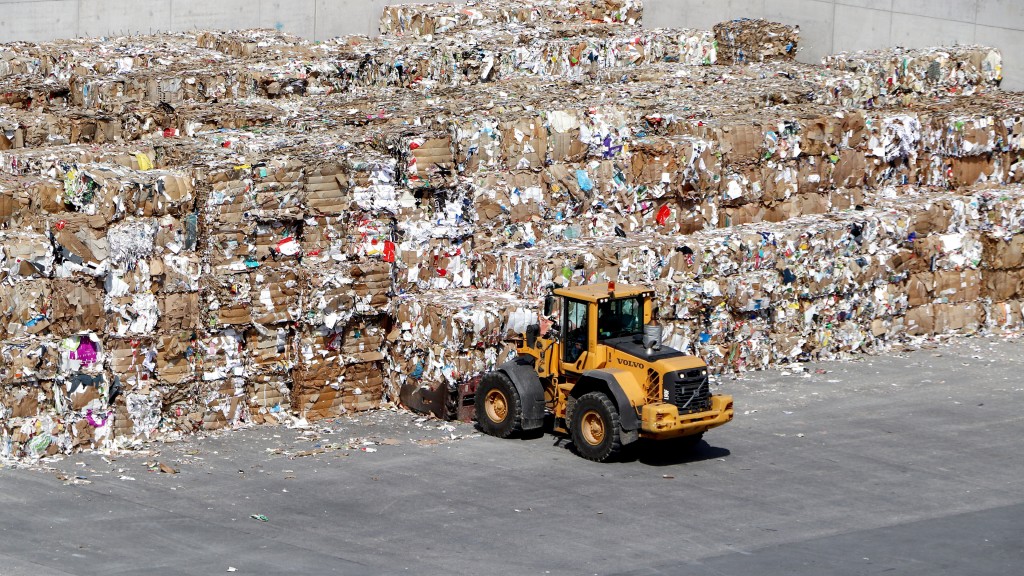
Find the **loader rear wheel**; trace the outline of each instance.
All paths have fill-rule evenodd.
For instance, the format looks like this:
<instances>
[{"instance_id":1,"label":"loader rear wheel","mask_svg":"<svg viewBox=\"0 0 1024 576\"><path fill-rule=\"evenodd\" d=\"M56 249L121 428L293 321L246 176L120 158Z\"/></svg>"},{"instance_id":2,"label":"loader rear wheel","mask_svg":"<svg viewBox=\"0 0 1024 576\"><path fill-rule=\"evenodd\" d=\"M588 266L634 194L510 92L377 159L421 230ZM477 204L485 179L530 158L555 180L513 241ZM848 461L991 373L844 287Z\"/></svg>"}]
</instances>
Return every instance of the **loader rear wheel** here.
<instances>
[{"instance_id":1,"label":"loader rear wheel","mask_svg":"<svg viewBox=\"0 0 1024 576\"><path fill-rule=\"evenodd\" d=\"M514 385L506 374L502 372L491 372L484 375L476 392L475 403L477 420L480 427L486 434L501 438L507 438L515 431L521 428L522 414L521 402L517 391Z\"/></svg>"},{"instance_id":2,"label":"loader rear wheel","mask_svg":"<svg viewBox=\"0 0 1024 576\"><path fill-rule=\"evenodd\" d=\"M570 430L573 442L579 455L589 460L600 462L607 461L618 453L622 448L619 430L620 426L619 415L615 407L605 394L598 392L592 392L582 396L576 402L571 416Z\"/></svg>"}]
</instances>

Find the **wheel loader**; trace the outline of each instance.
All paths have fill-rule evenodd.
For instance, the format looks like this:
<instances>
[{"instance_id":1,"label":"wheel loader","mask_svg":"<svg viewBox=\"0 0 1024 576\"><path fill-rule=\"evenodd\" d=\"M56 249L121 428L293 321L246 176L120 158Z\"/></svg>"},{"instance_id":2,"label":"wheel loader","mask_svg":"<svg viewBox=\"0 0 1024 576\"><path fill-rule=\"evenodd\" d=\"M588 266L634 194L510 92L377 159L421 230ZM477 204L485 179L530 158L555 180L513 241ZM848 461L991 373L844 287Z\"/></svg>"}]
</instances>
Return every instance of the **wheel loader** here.
<instances>
[{"instance_id":1,"label":"wheel loader","mask_svg":"<svg viewBox=\"0 0 1024 576\"><path fill-rule=\"evenodd\" d=\"M656 322L653 289L612 283L554 289L546 299L540 323L528 326L514 359L483 375L476 388L474 401L477 423L486 434L504 438L516 432L541 429L547 414L553 415L555 432L570 435L577 452L586 459L601 462L611 459L625 446L643 438L659 440L682 438L681 444L695 444L707 430L729 422L734 414L732 396L710 394L707 366L701 359L662 345L662 328Z\"/></svg>"}]
</instances>

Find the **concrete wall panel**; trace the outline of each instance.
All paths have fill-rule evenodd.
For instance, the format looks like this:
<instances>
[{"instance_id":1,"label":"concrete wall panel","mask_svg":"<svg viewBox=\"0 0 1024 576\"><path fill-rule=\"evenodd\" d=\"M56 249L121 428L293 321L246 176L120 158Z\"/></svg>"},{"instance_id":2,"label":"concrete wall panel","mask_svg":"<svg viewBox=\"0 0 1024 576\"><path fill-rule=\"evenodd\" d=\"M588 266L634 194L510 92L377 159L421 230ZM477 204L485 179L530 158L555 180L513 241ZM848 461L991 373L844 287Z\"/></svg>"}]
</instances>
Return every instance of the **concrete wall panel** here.
<instances>
[{"instance_id":1,"label":"concrete wall panel","mask_svg":"<svg viewBox=\"0 0 1024 576\"><path fill-rule=\"evenodd\" d=\"M688 10L680 9L677 2L653 2L655 3L645 4L644 11L644 16L645 26L653 28L667 27L682 28L690 27L688 23Z\"/></svg>"},{"instance_id":2,"label":"concrete wall panel","mask_svg":"<svg viewBox=\"0 0 1024 576\"><path fill-rule=\"evenodd\" d=\"M834 4L849 6L867 8L879 10L891 11L893 0L835 0ZM772 0L765 0L770 2Z\"/></svg>"},{"instance_id":3,"label":"concrete wall panel","mask_svg":"<svg viewBox=\"0 0 1024 576\"><path fill-rule=\"evenodd\" d=\"M306 38L313 38L315 34L315 19L314 10L316 0L261 0L259 8L259 26L263 28L273 28Z\"/></svg>"},{"instance_id":4,"label":"concrete wall panel","mask_svg":"<svg viewBox=\"0 0 1024 576\"><path fill-rule=\"evenodd\" d=\"M820 62L821 58L833 51L833 20L835 5L831 2L807 0L773 0L765 3L765 18L777 21L796 24L800 26L800 50L798 54L798 60L805 62Z\"/></svg>"},{"instance_id":5,"label":"concrete wall panel","mask_svg":"<svg viewBox=\"0 0 1024 576\"><path fill-rule=\"evenodd\" d=\"M721 0L714 2L709 2L702 0L684 0L670 3L677 6L680 11L685 11L686 17L685 27L694 28L710 29L715 24L727 20L739 18L758 18L763 17L764 5L763 1L757 0ZM670 24L659 24L658 27L673 26ZM653 22L645 25L652 26Z\"/></svg>"},{"instance_id":6,"label":"concrete wall panel","mask_svg":"<svg viewBox=\"0 0 1024 576\"><path fill-rule=\"evenodd\" d=\"M1019 30L1024 30L1024 0L978 0L977 11L975 22L980 25L1008 28Z\"/></svg>"},{"instance_id":7,"label":"concrete wall panel","mask_svg":"<svg viewBox=\"0 0 1024 576\"><path fill-rule=\"evenodd\" d=\"M120 0L80 0L79 5L79 36L95 36L137 33L154 33L171 29L171 0L154 0L146 2L127 3Z\"/></svg>"},{"instance_id":8,"label":"concrete wall panel","mask_svg":"<svg viewBox=\"0 0 1024 576\"><path fill-rule=\"evenodd\" d=\"M977 10L979 0L893 0L892 10L897 13L912 15L927 16L933 18L973 23Z\"/></svg>"},{"instance_id":9,"label":"concrete wall panel","mask_svg":"<svg viewBox=\"0 0 1024 576\"><path fill-rule=\"evenodd\" d=\"M376 14L381 8L383 3L376 0L315 0L316 17L315 34L315 39L323 40L342 35L351 34L368 34L375 31L378 19Z\"/></svg>"},{"instance_id":10,"label":"concrete wall panel","mask_svg":"<svg viewBox=\"0 0 1024 576\"><path fill-rule=\"evenodd\" d=\"M39 41L58 38L69 38L79 36L79 14L77 1L59 0L31 0L18 2L7 1L0 5L0 42L19 41Z\"/></svg>"},{"instance_id":11,"label":"concrete wall panel","mask_svg":"<svg viewBox=\"0 0 1024 576\"><path fill-rule=\"evenodd\" d=\"M905 47L916 48L941 45L971 44L975 42L975 25L967 22L961 22L908 14L893 13L891 44Z\"/></svg>"},{"instance_id":12,"label":"concrete wall panel","mask_svg":"<svg viewBox=\"0 0 1024 576\"><path fill-rule=\"evenodd\" d=\"M890 35L892 23L892 11L881 10L837 4L835 10L834 51L865 50L890 45Z\"/></svg>"},{"instance_id":13,"label":"concrete wall panel","mask_svg":"<svg viewBox=\"0 0 1024 576\"><path fill-rule=\"evenodd\" d=\"M179 31L208 28L229 29L241 29L258 27L260 23L260 16L259 3L254 3L250 0L216 0L212 1L172 0L171 7L171 29Z\"/></svg>"}]
</instances>

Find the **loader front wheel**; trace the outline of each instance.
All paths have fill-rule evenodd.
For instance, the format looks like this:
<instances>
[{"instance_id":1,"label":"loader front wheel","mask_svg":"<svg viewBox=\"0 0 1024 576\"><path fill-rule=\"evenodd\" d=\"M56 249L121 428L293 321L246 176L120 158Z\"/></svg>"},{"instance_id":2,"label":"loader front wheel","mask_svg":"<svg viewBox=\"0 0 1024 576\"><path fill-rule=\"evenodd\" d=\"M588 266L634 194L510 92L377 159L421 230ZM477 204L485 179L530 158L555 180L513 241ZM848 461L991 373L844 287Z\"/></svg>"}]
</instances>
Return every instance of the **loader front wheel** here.
<instances>
[{"instance_id":1,"label":"loader front wheel","mask_svg":"<svg viewBox=\"0 0 1024 576\"><path fill-rule=\"evenodd\" d=\"M570 429L573 442L579 455L589 460L600 462L608 461L621 450L620 428L619 415L615 407L605 394L598 392L592 392L582 396L576 401L572 414Z\"/></svg>"},{"instance_id":2,"label":"loader front wheel","mask_svg":"<svg viewBox=\"0 0 1024 576\"><path fill-rule=\"evenodd\" d=\"M514 385L506 374L502 372L491 372L484 375L476 392L475 403L477 420L482 431L489 435L501 438L507 438L515 431L521 428L522 414L522 408L519 395Z\"/></svg>"}]
</instances>

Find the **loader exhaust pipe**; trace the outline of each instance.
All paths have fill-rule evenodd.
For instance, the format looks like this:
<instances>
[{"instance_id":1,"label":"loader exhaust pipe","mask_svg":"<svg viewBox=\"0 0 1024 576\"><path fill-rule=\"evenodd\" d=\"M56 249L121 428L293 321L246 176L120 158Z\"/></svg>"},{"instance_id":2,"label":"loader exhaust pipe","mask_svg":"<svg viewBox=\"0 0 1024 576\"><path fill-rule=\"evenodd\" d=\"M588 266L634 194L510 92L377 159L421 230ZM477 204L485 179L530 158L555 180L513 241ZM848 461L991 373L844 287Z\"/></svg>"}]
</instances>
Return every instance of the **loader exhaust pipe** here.
<instances>
[{"instance_id":1,"label":"loader exhaust pipe","mask_svg":"<svg viewBox=\"0 0 1024 576\"><path fill-rule=\"evenodd\" d=\"M646 353L649 357L654 351L660 350L663 336L663 326L654 323L644 326L643 345L646 349Z\"/></svg>"}]
</instances>

